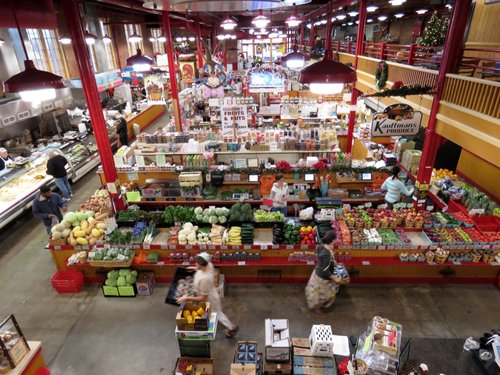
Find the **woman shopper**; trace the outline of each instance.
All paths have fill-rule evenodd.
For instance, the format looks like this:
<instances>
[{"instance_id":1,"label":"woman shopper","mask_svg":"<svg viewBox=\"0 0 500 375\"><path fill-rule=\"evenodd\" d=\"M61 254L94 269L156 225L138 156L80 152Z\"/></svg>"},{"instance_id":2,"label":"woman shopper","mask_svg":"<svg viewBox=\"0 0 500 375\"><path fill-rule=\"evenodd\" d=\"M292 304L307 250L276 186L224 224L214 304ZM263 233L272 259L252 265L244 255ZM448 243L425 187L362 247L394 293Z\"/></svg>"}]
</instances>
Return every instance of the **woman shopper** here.
<instances>
[{"instance_id":1,"label":"woman shopper","mask_svg":"<svg viewBox=\"0 0 500 375\"><path fill-rule=\"evenodd\" d=\"M287 206L288 184L284 180L283 175L278 174L271 190L270 197L273 203L271 210L273 212L277 211L283 213L284 216L287 216Z\"/></svg>"},{"instance_id":2,"label":"woman shopper","mask_svg":"<svg viewBox=\"0 0 500 375\"><path fill-rule=\"evenodd\" d=\"M348 283L348 279L344 280L339 276L333 274L336 265L333 252L333 244L336 238L336 233L333 231L327 231L322 238L322 244L317 247L317 263L311 275L305 290L308 307L318 313L323 313L325 309L329 308L333 303L336 296L337 284L344 283Z\"/></svg>"},{"instance_id":3,"label":"woman shopper","mask_svg":"<svg viewBox=\"0 0 500 375\"><path fill-rule=\"evenodd\" d=\"M406 187L398 178L398 176L401 170L399 166L394 166L392 170L392 175L385 180L380 189L387 191L385 197L385 201L388 206L388 208L392 209L394 204L400 201L401 197L401 194L408 196L412 195L414 190L413 188L409 190Z\"/></svg>"},{"instance_id":4,"label":"woman shopper","mask_svg":"<svg viewBox=\"0 0 500 375\"><path fill-rule=\"evenodd\" d=\"M212 311L216 312L219 322L226 327L225 336L228 338L232 338L239 328L237 324L232 323L222 310L221 301L220 297L214 285L214 268L211 262L211 256L205 252L201 252L196 258L197 266L188 268L192 270L196 270L193 282L193 286L196 296L182 296L176 301L180 304L184 302L194 301L199 302L210 302Z\"/></svg>"}]
</instances>

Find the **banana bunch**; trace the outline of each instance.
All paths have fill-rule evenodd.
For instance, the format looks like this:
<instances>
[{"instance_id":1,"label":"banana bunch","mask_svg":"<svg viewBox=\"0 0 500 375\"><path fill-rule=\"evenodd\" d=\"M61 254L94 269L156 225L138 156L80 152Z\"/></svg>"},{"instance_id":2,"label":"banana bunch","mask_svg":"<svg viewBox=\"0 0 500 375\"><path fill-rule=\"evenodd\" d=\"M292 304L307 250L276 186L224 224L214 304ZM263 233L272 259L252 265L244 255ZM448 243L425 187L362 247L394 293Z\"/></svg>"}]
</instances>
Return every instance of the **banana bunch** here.
<instances>
[{"instance_id":1,"label":"banana bunch","mask_svg":"<svg viewBox=\"0 0 500 375\"><path fill-rule=\"evenodd\" d=\"M240 227L235 226L231 227L228 233L228 239L227 244L230 245L241 245L241 227Z\"/></svg>"}]
</instances>

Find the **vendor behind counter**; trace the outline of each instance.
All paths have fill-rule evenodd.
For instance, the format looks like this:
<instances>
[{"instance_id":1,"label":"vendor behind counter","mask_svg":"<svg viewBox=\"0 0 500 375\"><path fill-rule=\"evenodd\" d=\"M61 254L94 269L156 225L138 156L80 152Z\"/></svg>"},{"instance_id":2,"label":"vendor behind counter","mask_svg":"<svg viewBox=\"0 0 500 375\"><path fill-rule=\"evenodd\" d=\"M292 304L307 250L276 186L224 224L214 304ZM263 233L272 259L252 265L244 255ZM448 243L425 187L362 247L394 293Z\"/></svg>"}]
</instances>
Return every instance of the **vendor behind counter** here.
<instances>
[{"instance_id":1,"label":"vendor behind counter","mask_svg":"<svg viewBox=\"0 0 500 375\"><path fill-rule=\"evenodd\" d=\"M4 148L0 148L0 171L2 171L6 169L7 168L11 168L14 166L14 162L12 160L9 156L8 151Z\"/></svg>"}]
</instances>

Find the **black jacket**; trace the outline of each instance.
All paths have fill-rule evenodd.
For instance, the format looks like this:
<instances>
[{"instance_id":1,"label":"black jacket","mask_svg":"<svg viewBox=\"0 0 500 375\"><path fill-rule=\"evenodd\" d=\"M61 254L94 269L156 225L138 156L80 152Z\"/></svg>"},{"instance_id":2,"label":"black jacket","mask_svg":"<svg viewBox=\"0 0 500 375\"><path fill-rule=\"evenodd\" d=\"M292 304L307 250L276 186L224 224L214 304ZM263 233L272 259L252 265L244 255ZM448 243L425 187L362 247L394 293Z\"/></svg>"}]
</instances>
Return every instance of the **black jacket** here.
<instances>
[{"instance_id":1,"label":"black jacket","mask_svg":"<svg viewBox=\"0 0 500 375\"><path fill-rule=\"evenodd\" d=\"M41 218L45 226L51 226L52 221L48 214L52 214L58 217L59 221L62 221L63 217L60 208L67 207L66 202L56 193L52 193L48 199L41 200L41 195L39 191L33 200L32 211L35 217Z\"/></svg>"},{"instance_id":2,"label":"black jacket","mask_svg":"<svg viewBox=\"0 0 500 375\"><path fill-rule=\"evenodd\" d=\"M47 169L46 173L49 175L53 176L55 178L61 178L67 175L67 172L65 167L68 162L67 162L66 158L60 155L56 155L48 160L47 165Z\"/></svg>"}]
</instances>

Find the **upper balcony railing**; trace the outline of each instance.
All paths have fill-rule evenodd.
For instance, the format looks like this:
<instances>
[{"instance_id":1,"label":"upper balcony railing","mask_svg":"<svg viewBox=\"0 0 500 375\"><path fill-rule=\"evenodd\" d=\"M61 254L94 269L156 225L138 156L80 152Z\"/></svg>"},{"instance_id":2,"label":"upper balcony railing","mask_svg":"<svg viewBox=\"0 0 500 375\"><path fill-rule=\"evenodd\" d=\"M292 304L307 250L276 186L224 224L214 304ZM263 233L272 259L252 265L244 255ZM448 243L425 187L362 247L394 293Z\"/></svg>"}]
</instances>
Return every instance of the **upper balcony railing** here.
<instances>
[{"instance_id":1,"label":"upper balcony railing","mask_svg":"<svg viewBox=\"0 0 500 375\"><path fill-rule=\"evenodd\" d=\"M443 47L420 46L414 44L408 45L404 45L382 42L378 43L364 42L361 55L381 60L389 61L414 66L421 67L432 70L439 70L443 54ZM464 48L461 60L456 73L460 75L496 81L500 81L500 48ZM355 54L356 50L356 42L349 42L333 41L332 45L333 51L350 54Z\"/></svg>"}]
</instances>

